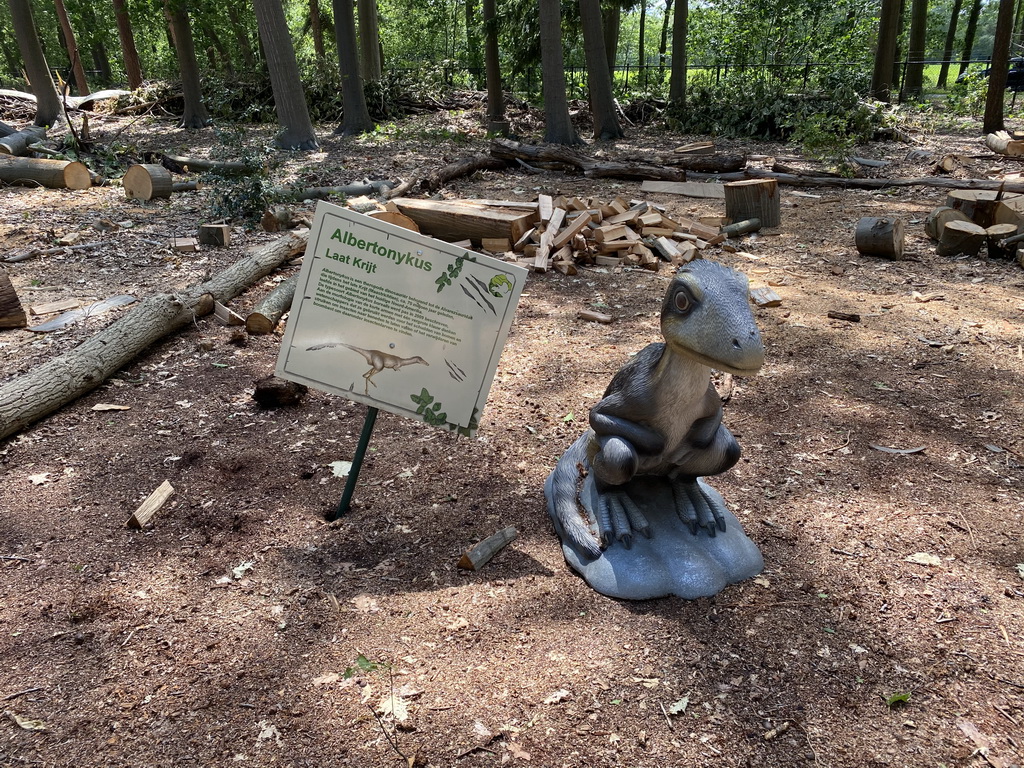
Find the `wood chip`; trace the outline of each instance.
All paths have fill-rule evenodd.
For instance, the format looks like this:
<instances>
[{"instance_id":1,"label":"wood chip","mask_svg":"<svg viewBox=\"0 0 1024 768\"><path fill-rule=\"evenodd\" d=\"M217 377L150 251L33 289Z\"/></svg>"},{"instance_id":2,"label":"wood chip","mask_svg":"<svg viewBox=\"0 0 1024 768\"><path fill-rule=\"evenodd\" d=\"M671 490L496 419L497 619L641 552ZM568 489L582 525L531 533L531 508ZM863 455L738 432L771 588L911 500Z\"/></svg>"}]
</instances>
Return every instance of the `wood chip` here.
<instances>
[{"instance_id":1,"label":"wood chip","mask_svg":"<svg viewBox=\"0 0 1024 768\"><path fill-rule=\"evenodd\" d=\"M166 479L135 511L126 523L129 528L142 529L176 491Z\"/></svg>"}]
</instances>

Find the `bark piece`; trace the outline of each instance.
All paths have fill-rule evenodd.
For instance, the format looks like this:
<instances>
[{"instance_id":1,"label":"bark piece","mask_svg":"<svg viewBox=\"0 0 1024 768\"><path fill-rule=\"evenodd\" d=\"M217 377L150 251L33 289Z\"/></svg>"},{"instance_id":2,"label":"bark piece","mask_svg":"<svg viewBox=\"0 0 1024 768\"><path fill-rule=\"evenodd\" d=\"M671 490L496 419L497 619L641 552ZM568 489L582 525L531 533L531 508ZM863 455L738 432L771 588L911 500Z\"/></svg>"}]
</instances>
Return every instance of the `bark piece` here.
<instances>
[{"instance_id":1,"label":"bark piece","mask_svg":"<svg viewBox=\"0 0 1024 768\"><path fill-rule=\"evenodd\" d=\"M148 298L123 317L67 353L37 367L28 373L0 385L0 441L97 387L156 340L211 312L214 300L227 301L305 249L309 232L293 233L259 248L205 282L172 294L161 294Z\"/></svg>"},{"instance_id":2,"label":"bark piece","mask_svg":"<svg viewBox=\"0 0 1024 768\"><path fill-rule=\"evenodd\" d=\"M259 380L256 384L253 396L254 400L263 408L273 408L298 405L309 390L305 385L288 380L283 380L272 375Z\"/></svg>"},{"instance_id":3,"label":"bark piece","mask_svg":"<svg viewBox=\"0 0 1024 768\"><path fill-rule=\"evenodd\" d=\"M222 247L229 245L231 236L231 229L230 225L224 224L203 224L199 226L198 235L198 239L201 244Z\"/></svg>"},{"instance_id":4,"label":"bark piece","mask_svg":"<svg viewBox=\"0 0 1024 768\"><path fill-rule=\"evenodd\" d=\"M515 527L508 527L493 534L463 553L457 565L460 568L473 571L479 570L507 545L517 538L518 532Z\"/></svg>"},{"instance_id":5,"label":"bark piece","mask_svg":"<svg viewBox=\"0 0 1024 768\"><path fill-rule=\"evenodd\" d=\"M827 312L827 318L834 319L850 322L861 322L861 315L854 313L847 313L833 310Z\"/></svg>"},{"instance_id":6,"label":"bark piece","mask_svg":"<svg viewBox=\"0 0 1024 768\"><path fill-rule=\"evenodd\" d=\"M755 218L759 219L764 227L777 227L781 224L780 211L780 199L777 182L772 179L753 179L742 181L732 182L725 184L725 199L726 215L734 221L738 221Z\"/></svg>"},{"instance_id":7,"label":"bark piece","mask_svg":"<svg viewBox=\"0 0 1024 768\"><path fill-rule=\"evenodd\" d=\"M142 529L170 498L176 492L170 482L165 480L135 511L126 522L127 527L138 529Z\"/></svg>"},{"instance_id":8,"label":"bark piece","mask_svg":"<svg viewBox=\"0 0 1024 768\"><path fill-rule=\"evenodd\" d=\"M41 185L48 188L63 188L75 190L89 189L92 184L92 177L87 167L80 162L59 160L0 156L0 180L10 184L33 185Z\"/></svg>"},{"instance_id":9,"label":"bark piece","mask_svg":"<svg viewBox=\"0 0 1024 768\"><path fill-rule=\"evenodd\" d=\"M986 239L986 233L985 229L972 222L966 221L951 221L945 227L936 249L937 253L942 256L967 255L974 256L978 254Z\"/></svg>"},{"instance_id":10,"label":"bark piece","mask_svg":"<svg viewBox=\"0 0 1024 768\"><path fill-rule=\"evenodd\" d=\"M414 221L423 233L445 240L452 241L467 238L477 241L484 237L506 237L515 242L536 222L537 214L531 211L504 210L488 206L475 205L469 202L455 202L402 198L392 200L402 213Z\"/></svg>"},{"instance_id":11,"label":"bark piece","mask_svg":"<svg viewBox=\"0 0 1024 768\"><path fill-rule=\"evenodd\" d=\"M612 323L614 318L610 315L592 310L580 310L578 313L578 317L583 320L605 324L609 324Z\"/></svg>"},{"instance_id":12,"label":"bark piece","mask_svg":"<svg viewBox=\"0 0 1024 768\"><path fill-rule=\"evenodd\" d=\"M855 232L855 243L859 252L865 255L877 256L897 260L902 258L904 246L904 224L901 219L893 217L864 217L859 220Z\"/></svg>"},{"instance_id":13,"label":"bark piece","mask_svg":"<svg viewBox=\"0 0 1024 768\"><path fill-rule=\"evenodd\" d=\"M27 326L27 317L14 288L5 271L0 271L0 328L20 328Z\"/></svg>"},{"instance_id":14,"label":"bark piece","mask_svg":"<svg viewBox=\"0 0 1024 768\"><path fill-rule=\"evenodd\" d=\"M956 210L948 206L940 206L932 211L927 217L925 223L925 230L928 237L933 240L938 241L941 237L942 232L947 224L951 221L970 221L969 217L961 211Z\"/></svg>"},{"instance_id":15,"label":"bark piece","mask_svg":"<svg viewBox=\"0 0 1024 768\"><path fill-rule=\"evenodd\" d=\"M46 128L32 125L21 130L10 134L0 139L0 154L22 156L28 154L29 146L44 139L46 135Z\"/></svg>"},{"instance_id":16,"label":"bark piece","mask_svg":"<svg viewBox=\"0 0 1024 768\"><path fill-rule=\"evenodd\" d=\"M247 332L254 335L268 334L273 332L284 313L290 309L299 276L295 275L283 281L258 303L246 317L245 324Z\"/></svg>"}]
</instances>

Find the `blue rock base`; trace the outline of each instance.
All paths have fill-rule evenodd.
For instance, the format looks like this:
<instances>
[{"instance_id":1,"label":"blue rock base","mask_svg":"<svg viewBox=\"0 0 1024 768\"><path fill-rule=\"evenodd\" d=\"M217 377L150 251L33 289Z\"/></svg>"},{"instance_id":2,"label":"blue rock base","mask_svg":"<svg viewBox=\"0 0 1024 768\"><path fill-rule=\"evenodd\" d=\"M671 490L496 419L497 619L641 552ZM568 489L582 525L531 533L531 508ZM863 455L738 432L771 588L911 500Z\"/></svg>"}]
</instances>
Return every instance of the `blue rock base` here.
<instances>
[{"instance_id":1,"label":"blue rock base","mask_svg":"<svg viewBox=\"0 0 1024 768\"><path fill-rule=\"evenodd\" d=\"M637 503L650 524L651 538L635 533L631 548L627 549L619 542L612 543L597 559L589 560L567 542L559 530L564 556L571 568L581 575L594 590L611 597L630 600L650 599L673 595L686 599L714 596L729 585L757 575L763 570L764 562L759 549L746 535L736 517L731 512L725 511L726 531L712 536L701 528L695 536L677 514L671 487L664 477L647 476L635 478L622 488ZM580 499L592 522L595 518L597 494L593 476L588 474L580 493ZM552 474L545 483L548 511L554 521L552 503ZM699 479L703 491L723 502L718 492Z\"/></svg>"}]
</instances>

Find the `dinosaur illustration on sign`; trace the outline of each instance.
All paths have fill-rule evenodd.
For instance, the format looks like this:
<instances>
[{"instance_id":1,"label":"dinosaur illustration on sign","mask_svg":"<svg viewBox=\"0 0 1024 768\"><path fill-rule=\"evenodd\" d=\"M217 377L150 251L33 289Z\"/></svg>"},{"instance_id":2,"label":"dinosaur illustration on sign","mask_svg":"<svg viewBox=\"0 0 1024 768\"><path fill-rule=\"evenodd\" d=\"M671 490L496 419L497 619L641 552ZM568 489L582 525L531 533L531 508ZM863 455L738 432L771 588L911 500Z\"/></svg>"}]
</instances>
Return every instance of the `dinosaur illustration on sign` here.
<instances>
[{"instance_id":1,"label":"dinosaur illustration on sign","mask_svg":"<svg viewBox=\"0 0 1024 768\"><path fill-rule=\"evenodd\" d=\"M345 343L339 342L334 342L315 345L307 348L307 351L315 351L326 348L339 347L345 347L361 354L372 367L363 376L366 382L364 394L368 394L368 388L370 384L376 385L372 380L375 375L386 369L398 370L406 365L419 364L430 365L427 361L420 356L416 356L404 358L377 350L369 350Z\"/></svg>"}]
</instances>

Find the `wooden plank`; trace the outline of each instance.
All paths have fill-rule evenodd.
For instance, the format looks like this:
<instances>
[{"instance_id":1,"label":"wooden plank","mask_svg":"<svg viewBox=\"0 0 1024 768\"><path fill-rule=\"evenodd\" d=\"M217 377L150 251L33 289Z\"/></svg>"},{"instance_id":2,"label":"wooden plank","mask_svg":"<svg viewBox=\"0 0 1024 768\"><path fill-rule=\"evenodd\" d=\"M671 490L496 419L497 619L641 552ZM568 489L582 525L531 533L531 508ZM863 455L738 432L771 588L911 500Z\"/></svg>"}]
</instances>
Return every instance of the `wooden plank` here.
<instances>
[{"instance_id":1,"label":"wooden plank","mask_svg":"<svg viewBox=\"0 0 1024 768\"><path fill-rule=\"evenodd\" d=\"M652 180L642 182L641 188L642 192L673 194L696 198L719 199L725 199L724 184L713 182L672 182Z\"/></svg>"},{"instance_id":2,"label":"wooden plank","mask_svg":"<svg viewBox=\"0 0 1024 768\"><path fill-rule=\"evenodd\" d=\"M511 249L510 240L507 238L481 238L481 247L485 250L495 253L503 253L508 251Z\"/></svg>"},{"instance_id":3,"label":"wooden plank","mask_svg":"<svg viewBox=\"0 0 1024 768\"><path fill-rule=\"evenodd\" d=\"M539 217L534 211L510 210L454 202L409 198L397 198L393 201L398 207L400 212L412 219L424 234L450 241L469 239L478 241L484 237L504 237L517 242Z\"/></svg>"},{"instance_id":4,"label":"wooden plank","mask_svg":"<svg viewBox=\"0 0 1024 768\"><path fill-rule=\"evenodd\" d=\"M782 305L782 298L768 286L761 286L763 287L751 288L749 292L751 298L758 307L774 307Z\"/></svg>"},{"instance_id":5,"label":"wooden plank","mask_svg":"<svg viewBox=\"0 0 1024 768\"><path fill-rule=\"evenodd\" d=\"M142 529L176 491L166 479L135 511L126 522L127 527Z\"/></svg>"},{"instance_id":6,"label":"wooden plank","mask_svg":"<svg viewBox=\"0 0 1024 768\"><path fill-rule=\"evenodd\" d=\"M245 319L241 316L220 302L215 300L214 307L214 314L216 319L224 325L229 326L239 326L245 324Z\"/></svg>"},{"instance_id":7,"label":"wooden plank","mask_svg":"<svg viewBox=\"0 0 1024 768\"><path fill-rule=\"evenodd\" d=\"M675 243L665 237L659 237L653 241L654 250L660 254L666 261L673 261L679 258L680 252Z\"/></svg>"},{"instance_id":8,"label":"wooden plank","mask_svg":"<svg viewBox=\"0 0 1024 768\"><path fill-rule=\"evenodd\" d=\"M11 281L4 270L0 270L0 328L18 328L27 326L27 317Z\"/></svg>"},{"instance_id":9,"label":"wooden plank","mask_svg":"<svg viewBox=\"0 0 1024 768\"><path fill-rule=\"evenodd\" d=\"M488 537L465 552L457 563L457 567L468 570L477 571L489 562L494 556L515 539L518 535L517 529L513 527L508 527Z\"/></svg>"},{"instance_id":10,"label":"wooden plank","mask_svg":"<svg viewBox=\"0 0 1024 768\"><path fill-rule=\"evenodd\" d=\"M605 225L594 230L594 239L599 243L603 243L614 240L620 239L626 237L627 228L623 225Z\"/></svg>"},{"instance_id":11,"label":"wooden plank","mask_svg":"<svg viewBox=\"0 0 1024 768\"><path fill-rule=\"evenodd\" d=\"M540 194L538 197L538 206L539 218L541 222L545 223L549 221L554 210L552 197L550 195Z\"/></svg>"},{"instance_id":12,"label":"wooden plank","mask_svg":"<svg viewBox=\"0 0 1024 768\"><path fill-rule=\"evenodd\" d=\"M713 154L715 151L715 146L713 142L709 141L702 141L690 143L676 147L673 151L678 154Z\"/></svg>"},{"instance_id":13,"label":"wooden plank","mask_svg":"<svg viewBox=\"0 0 1024 768\"><path fill-rule=\"evenodd\" d=\"M81 302L76 299L65 299L56 301L43 303L30 306L30 311L32 315L37 316L48 314L53 314L75 309L81 306Z\"/></svg>"}]
</instances>

